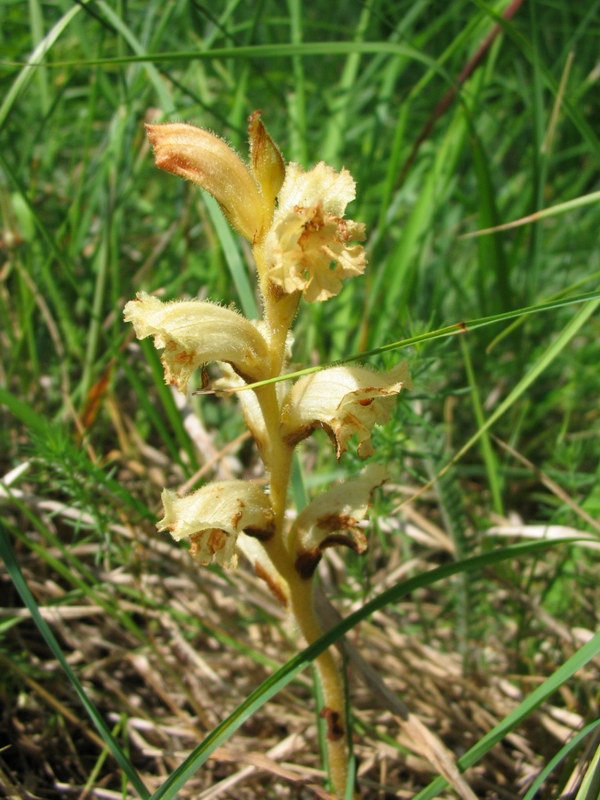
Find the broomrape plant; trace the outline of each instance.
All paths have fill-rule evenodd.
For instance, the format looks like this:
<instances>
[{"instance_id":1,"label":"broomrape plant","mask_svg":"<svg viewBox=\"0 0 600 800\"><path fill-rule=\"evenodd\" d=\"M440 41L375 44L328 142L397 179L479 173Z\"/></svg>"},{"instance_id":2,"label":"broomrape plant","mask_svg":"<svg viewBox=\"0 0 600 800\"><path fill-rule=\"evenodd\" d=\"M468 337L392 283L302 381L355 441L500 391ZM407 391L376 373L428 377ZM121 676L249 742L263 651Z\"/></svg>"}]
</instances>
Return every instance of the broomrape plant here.
<instances>
[{"instance_id":1,"label":"broomrape plant","mask_svg":"<svg viewBox=\"0 0 600 800\"><path fill-rule=\"evenodd\" d=\"M212 385L215 390L238 390L251 383L284 375L291 350L291 327L301 296L308 302L325 302L340 292L344 280L362 274L366 266L364 225L344 218L346 206L355 198L355 182L347 170L336 171L322 161L308 172L295 163L286 164L256 111L249 119L250 162L247 166L228 144L210 132L187 124L147 125L147 131L159 167L197 183L215 197L233 228L252 244L263 311L262 320L249 320L230 308L199 300L166 302L142 292L124 307L125 320L133 324L138 338L153 336L155 346L161 349L166 383L185 393L192 373L207 362L220 362L223 375ZM189 539L191 555L202 565L215 562L227 568L235 567L241 552L292 616L309 644L323 634L313 603L313 576L325 548L343 544L362 554L368 545L360 523L366 516L372 492L387 479L385 467L371 462L359 476L321 493L291 520L285 516L292 457L295 446L319 427L327 431L340 460L352 435L357 437L359 457L372 455L371 433L374 424L386 422L396 395L410 382L405 362L384 373L362 366L336 366L301 378L291 387L283 380L238 393L246 423L254 438L268 475L268 489L248 480L213 481L184 498L166 488L161 495L165 514L156 527L169 530L175 540ZM348 768L347 731L343 685L335 657L328 649L316 661L323 692L331 782L338 797L345 796Z\"/></svg>"}]
</instances>

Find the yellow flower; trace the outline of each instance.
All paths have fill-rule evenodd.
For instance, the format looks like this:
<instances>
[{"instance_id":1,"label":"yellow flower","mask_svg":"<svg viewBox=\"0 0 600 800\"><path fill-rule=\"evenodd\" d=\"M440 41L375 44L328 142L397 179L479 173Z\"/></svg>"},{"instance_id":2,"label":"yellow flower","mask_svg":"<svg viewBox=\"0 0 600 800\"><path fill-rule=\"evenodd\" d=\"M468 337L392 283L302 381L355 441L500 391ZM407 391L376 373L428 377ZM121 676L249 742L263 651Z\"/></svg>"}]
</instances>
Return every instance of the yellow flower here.
<instances>
[{"instance_id":1,"label":"yellow flower","mask_svg":"<svg viewBox=\"0 0 600 800\"><path fill-rule=\"evenodd\" d=\"M157 166L196 183L215 197L233 227L261 251L257 261L259 272L265 269L272 284L285 294L301 292L308 302L323 301L339 293L343 280L363 273L366 263L364 248L355 242L364 240L364 224L344 219L345 207L355 198L355 182L347 170L336 171L322 161L307 172L293 162L286 167L279 150L269 135L256 110L249 118L250 165L246 165L226 142L206 130L182 123L147 125L146 130L154 149Z\"/></svg>"},{"instance_id":2,"label":"yellow flower","mask_svg":"<svg viewBox=\"0 0 600 800\"><path fill-rule=\"evenodd\" d=\"M214 303L202 301L173 301L164 303L154 296L140 291L135 300L127 302L124 311L125 321L133 323L138 339L153 335L155 347L164 349L161 359L165 372L165 383L174 385L182 392L186 392L189 380L195 369L209 361L219 361L231 364L234 370L245 380L253 381L266 377L264 370L268 352L267 345L258 328L237 312Z\"/></svg>"},{"instance_id":3,"label":"yellow flower","mask_svg":"<svg viewBox=\"0 0 600 800\"><path fill-rule=\"evenodd\" d=\"M181 123L146 125L147 135L154 148L155 160L158 167L194 182L206 190L217 200L232 226L253 244L261 240L269 225L273 214L275 198L283 181L285 166L279 151L268 134L260 119L260 112L254 112L249 119L249 128L251 163L249 168L225 141L206 130L190 125Z\"/></svg>"},{"instance_id":4,"label":"yellow flower","mask_svg":"<svg viewBox=\"0 0 600 800\"><path fill-rule=\"evenodd\" d=\"M323 427L335 443L337 459L346 451L349 438L355 434L358 438L358 455L363 458L372 454L371 432L374 425L388 422L395 395L404 387L410 387L410 379L406 362L402 362L390 371L381 372L362 366L350 366L334 367L303 377L294 385L282 407L282 436L291 445L309 436L317 426Z\"/></svg>"},{"instance_id":5,"label":"yellow flower","mask_svg":"<svg viewBox=\"0 0 600 800\"><path fill-rule=\"evenodd\" d=\"M173 491L164 488L162 495L164 516L157 525L158 530L168 529L176 542L187 537L191 540L191 555L202 564L208 564L214 559L223 566L228 568L237 566L237 539L242 534L262 540L270 538L275 530L272 510L268 498L259 486L242 480L230 480L210 483L189 495L181 498Z\"/></svg>"},{"instance_id":6,"label":"yellow flower","mask_svg":"<svg viewBox=\"0 0 600 800\"><path fill-rule=\"evenodd\" d=\"M343 219L346 205L355 198L355 183L349 172L343 168L339 173L321 161L308 173L295 163L288 164L283 185L279 194L278 205L264 243L264 256L269 278L287 294L302 290L304 298L310 302L323 301L337 294L342 289L342 280L362 273L367 265L363 246L350 244L364 239L364 224Z\"/></svg>"},{"instance_id":7,"label":"yellow flower","mask_svg":"<svg viewBox=\"0 0 600 800\"><path fill-rule=\"evenodd\" d=\"M373 491L387 480L388 476L386 469L378 464L369 464L357 478L336 485L315 498L302 510L293 524L289 534L288 550L295 553L295 567L303 578L311 578L325 548L340 544L349 547L358 553L363 553L367 548L366 536L358 525L366 516Z\"/></svg>"}]
</instances>

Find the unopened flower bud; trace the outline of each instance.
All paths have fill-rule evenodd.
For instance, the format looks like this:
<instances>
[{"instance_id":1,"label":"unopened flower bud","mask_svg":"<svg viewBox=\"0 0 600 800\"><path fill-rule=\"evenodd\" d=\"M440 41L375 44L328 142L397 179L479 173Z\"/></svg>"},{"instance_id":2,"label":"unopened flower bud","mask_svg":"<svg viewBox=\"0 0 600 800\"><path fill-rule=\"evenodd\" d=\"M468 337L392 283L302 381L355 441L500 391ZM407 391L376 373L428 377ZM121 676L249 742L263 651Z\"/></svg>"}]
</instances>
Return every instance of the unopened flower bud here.
<instances>
[{"instance_id":1,"label":"unopened flower bud","mask_svg":"<svg viewBox=\"0 0 600 800\"><path fill-rule=\"evenodd\" d=\"M232 226L250 242L254 242L262 236L270 221L272 209L266 201L254 176L232 148L217 136L203 129L182 123L146 125L147 135L154 148L155 160L158 167L190 180L199 185L215 197Z\"/></svg>"}]
</instances>

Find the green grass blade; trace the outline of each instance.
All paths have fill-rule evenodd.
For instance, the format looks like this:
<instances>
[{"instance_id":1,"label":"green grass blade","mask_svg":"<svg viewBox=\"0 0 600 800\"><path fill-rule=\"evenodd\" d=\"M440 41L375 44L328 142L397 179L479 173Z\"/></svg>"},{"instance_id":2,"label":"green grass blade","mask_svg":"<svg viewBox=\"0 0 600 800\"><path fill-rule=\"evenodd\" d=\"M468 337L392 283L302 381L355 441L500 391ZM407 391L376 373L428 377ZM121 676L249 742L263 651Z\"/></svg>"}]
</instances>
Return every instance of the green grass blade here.
<instances>
[{"instance_id":1,"label":"green grass blade","mask_svg":"<svg viewBox=\"0 0 600 800\"><path fill-rule=\"evenodd\" d=\"M572 297L564 298L484 317L456 323L431 331L394 342L323 365L319 365L288 373L281 377L248 384L243 390L252 389L282 380L292 379L317 372L327 368L355 361L362 361L385 352L401 349L428 341L459 335L501 322L506 322L523 316L545 312L568 305L586 302L593 302L600 299L600 291L594 291ZM588 316L595 311L595 307L590 307Z\"/></svg>"},{"instance_id":2,"label":"green grass blade","mask_svg":"<svg viewBox=\"0 0 600 800\"><path fill-rule=\"evenodd\" d=\"M572 339L598 307L600 303L600 297L590 301L580 309L559 335L550 345L530 370L519 382L480 427L476 433L467 441L451 459L450 464L461 458L492 426L524 393ZM443 474L446 467L439 474Z\"/></svg>"},{"instance_id":3,"label":"green grass blade","mask_svg":"<svg viewBox=\"0 0 600 800\"><path fill-rule=\"evenodd\" d=\"M570 679L575 673L600 654L600 631L583 646L560 667L542 684L532 691L524 701L462 756L457 762L460 769L465 770L476 763L500 741L535 710L542 703ZM414 796L414 800L434 800L447 785L445 779L438 777L427 787Z\"/></svg>"},{"instance_id":4,"label":"green grass blade","mask_svg":"<svg viewBox=\"0 0 600 800\"><path fill-rule=\"evenodd\" d=\"M237 242L216 200L204 191L203 198L214 226L239 298L241 308L245 316L249 318L255 318L259 316L256 300L250 282L247 270L241 257Z\"/></svg>"},{"instance_id":5,"label":"green grass blade","mask_svg":"<svg viewBox=\"0 0 600 800\"><path fill-rule=\"evenodd\" d=\"M44 28L43 19L43 12L39 0L29 0L29 12L32 40L38 47L43 39L43 32ZM39 67L36 75L40 105L40 112L42 117L46 114L50 105L48 89L48 78L46 69L43 67Z\"/></svg>"},{"instance_id":6,"label":"green grass blade","mask_svg":"<svg viewBox=\"0 0 600 800\"><path fill-rule=\"evenodd\" d=\"M523 800L534 800L537 791L546 779L560 762L572 751L590 734L600 726L600 720L596 720L583 728L556 753L536 778L523 798Z\"/></svg>"},{"instance_id":7,"label":"green grass blade","mask_svg":"<svg viewBox=\"0 0 600 800\"><path fill-rule=\"evenodd\" d=\"M487 3L482 0L472 0L473 3L483 10L499 24L528 60L533 64L536 57L531 44L524 35L517 28L514 24L506 20ZM600 154L600 142L593 128L587 121L576 104L572 103L567 95L563 100L565 110L572 121L595 154ZM558 84L547 67L539 63L540 76L554 97L558 94Z\"/></svg>"},{"instance_id":8,"label":"green grass blade","mask_svg":"<svg viewBox=\"0 0 600 800\"><path fill-rule=\"evenodd\" d=\"M99 487L103 487L128 508L141 518L155 521L155 517L142 502L135 497L119 482L109 477L98 467L87 459L82 459L80 446L66 435L63 444L64 452L61 457L71 458L75 462L79 456L79 463L83 465L87 477L92 476ZM25 426L31 440L36 443L36 448L49 442L51 447L54 440L63 436L57 436L57 430L62 433L55 423L41 415L31 406L4 389L0 388L0 403Z\"/></svg>"},{"instance_id":9,"label":"green grass blade","mask_svg":"<svg viewBox=\"0 0 600 800\"><path fill-rule=\"evenodd\" d=\"M137 56L141 56L145 60L151 61L151 58L145 59L145 49L132 32L115 11L103 0L97 0L97 4L111 24L125 40ZM155 89L163 111L170 114L175 111L172 95L167 91L162 78L151 62L146 67L148 77Z\"/></svg>"},{"instance_id":10,"label":"green grass blade","mask_svg":"<svg viewBox=\"0 0 600 800\"><path fill-rule=\"evenodd\" d=\"M327 116L327 121L322 142L319 149L319 158L328 163L337 163L342 149L347 127L351 122L348 118L349 110L352 106L348 99L348 95L356 84L362 55L356 51L348 54L337 85L333 93L333 98ZM364 39L372 12L370 5L366 4L363 8L355 31L354 38L357 43Z\"/></svg>"},{"instance_id":11,"label":"green grass blade","mask_svg":"<svg viewBox=\"0 0 600 800\"><path fill-rule=\"evenodd\" d=\"M535 212L525 217L493 227L470 232L461 236L462 239L472 238L510 229L516 228L529 223L559 215L569 211L595 203L600 202L600 191L598 191L579 196L573 199Z\"/></svg>"},{"instance_id":12,"label":"green grass blade","mask_svg":"<svg viewBox=\"0 0 600 800\"><path fill-rule=\"evenodd\" d=\"M15 555L4 527L0 523L0 552L8 572L16 588L24 603L30 612L33 620L48 646L64 671L91 720L119 765L141 798L149 798L150 794L144 785L135 768L125 755L98 711L87 695L76 675L65 658L58 642L49 626L42 616L35 600L31 593L17 562Z\"/></svg>"},{"instance_id":13,"label":"green grass blade","mask_svg":"<svg viewBox=\"0 0 600 800\"><path fill-rule=\"evenodd\" d=\"M591 762L587 770L575 800L596 800L600 795L600 745L599 745Z\"/></svg>"},{"instance_id":14,"label":"green grass blade","mask_svg":"<svg viewBox=\"0 0 600 800\"><path fill-rule=\"evenodd\" d=\"M88 0L82 0L81 5L75 4L57 21L53 27L32 52L28 60L28 64L24 66L6 94L0 108L0 131L11 111L13 105L19 96L26 88L36 72L38 66L42 66L44 56L54 44Z\"/></svg>"},{"instance_id":15,"label":"green grass blade","mask_svg":"<svg viewBox=\"0 0 600 800\"><path fill-rule=\"evenodd\" d=\"M504 510L502 501L501 482L497 460L487 430L481 435L481 451L485 467L492 499L492 505L495 512L503 516ZM475 419L479 429L483 429L485 425L485 416L479 393L478 387L468 346L465 339L461 337L460 343L468 381L471 391L470 395Z\"/></svg>"},{"instance_id":16,"label":"green grass blade","mask_svg":"<svg viewBox=\"0 0 600 800\"><path fill-rule=\"evenodd\" d=\"M290 140L290 154L292 159L302 164L306 164L308 159L306 129L306 95L304 71L302 59L299 54L294 54L292 58L293 81L294 89L288 100ZM301 46L303 37L302 24L302 0L288 0L291 43L296 46Z\"/></svg>"},{"instance_id":17,"label":"green grass blade","mask_svg":"<svg viewBox=\"0 0 600 800\"><path fill-rule=\"evenodd\" d=\"M16 187L46 245L64 272L64 277L70 281L73 272L67 258L65 257L54 236L48 229L31 200L25 187L20 178L8 163L0 149L0 164ZM71 317L57 279L51 268L51 258L44 258L43 263L42 273L46 290L56 309L70 349L75 355L81 351L80 333Z\"/></svg>"},{"instance_id":18,"label":"green grass blade","mask_svg":"<svg viewBox=\"0 0 600 800\"><path fill-rule=\"evenodd\" d=\"M213 48L209 50L180 50L142 55L107 57L109 58L76 59L57 61L47 66L60 67L71 66L75 67L119 65L149 61L154 63L167 62L191 62L196 60L247 59L277 58L299 56L308 58L322 55L379 54L410 58L431 68L433 72L442 75L449 85L453 82L438 62L415 48L403 44L384 42L325 41L276 44L266 44Z\"/></svg>"},{"instance_id":19,"label":"green grass blade","mask_svg":"<svg viewBox=\"0 0 600 800\"><path fill-rule=\"evenodd\" d=\"M175 402L171 389L164 383L164 370L158 352L149 339L139 341L139 345L152 372L153 384L166 414L172 431L179 445L187 453L189 464L184 466L179 458L177 459L184 467L186 474L199 468L198 457L193 443L184 426L182 416ZM165 427L161 425L159 429L167 435L168 439L172 438ZM169 448L173 450L173 443Z\"/></svg>"},{"instance_id":20,"label":"green grass blade","mask_svg":"<svg viewBox=\"0 0 600 800\"><path fill-rule=\"evenodd\" d=\"M543 551L562 542L555 540L530 542L511 546L440 567L399 583L378 595L329 631L294 657L250 694L226 720L219 724L170 776L152 796L151 800L173 800L186 781L198 770L216 748L230 737L247 719L290 682L302 670L309 666L315 658L329 646L373 613L391 603L395 603L418 588L432 585L448 577L467 571L476 571L496 563Z\"/></svg>"},{"instance_id":21,"label":"green grass blade","mask_svg":"<svg viewBox=\"0 0 600 800\"><path fill-rule=\"evenodd\" d=\"M27 427L30 431L42 434L46 432L48 428L48 422L28 404L22 401L13 394L5 389L0 388L0 404L4 405L9 411Z\"/></svg>"}]
</instances>

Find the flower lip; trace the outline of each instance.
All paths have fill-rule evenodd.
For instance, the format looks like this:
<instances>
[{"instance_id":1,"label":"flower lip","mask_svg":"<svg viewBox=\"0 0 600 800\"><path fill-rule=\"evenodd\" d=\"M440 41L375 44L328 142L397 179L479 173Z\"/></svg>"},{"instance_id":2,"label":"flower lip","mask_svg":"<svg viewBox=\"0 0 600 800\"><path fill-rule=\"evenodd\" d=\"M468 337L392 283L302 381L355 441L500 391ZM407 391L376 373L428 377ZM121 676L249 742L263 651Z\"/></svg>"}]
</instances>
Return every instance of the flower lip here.
<instances>
[{"instance_id":1,"label":"flower lip","mask_svg":"<svg viewBox=\"0 0 600 800\"><path fill-rule=\"evenodd\" d=\"M294 162L288 165L284 181L279 194L278 207L264 241L264 252L269 276L272 282L286 293L301 291L308 302L324 301L341 291L343 280L362 273L367 265L363 246L349 243L364 239L364 225L343 218L346 206L355 196L355 183L348 171L343 168L339 173L323 162L319 162L313 169L307 172Z\"/></svg>"},{"instance_id":2,"label":"flower lip","mask_svg":"<svg viewBox=\"0 0 600 800\"><path fill-rule=\"evenodd\" d=\"M324 550L332 546L341 545L349 547L357 553L363 553L367 548L367 539L359 525L366 516L373 491L388 479L387 471L381 465L373 463L366 467L358 477L333 487L318 496L301 511L291 528L288 538L288 550L296 553L295 564L296 569L302 578L307 579L311 577L319 562Z\"/></svg>"},{"instance_id":3,"label":"flower lip","mask_svg":"<svg viewBox=\"0 0 600 800\"><path fill-rule=\"evenodd\" d=\"M184 497L178 497L176 493L167 489L163 490L162 496L164 515L157 525L158 530L168 529L176 541L186 538L190 539L192 556L202 564L208 564L214 559L224 567L235 567L237 563L237 538L242 533L262 541L268 540L275 531L274 517L268 498L258 485L242 480L212 482Z\"/></svg>"},{"instance_id":4,"label":"flower lip","mask_svg":"<svg viewBox=\"0 0 600 800\"><path fill-rule=\"evenodd\" d=\"M337 459L346 451L349 438L355 434L358 438L358 455L363 458L372 454L371 433L374 425L388 421L394 397L405 387L411 387L407 363L403 361L390 371L381 372L362 366L350 366L332 367L299 379L288 395L282 407L282 436L288 444L293 445L310 435L319 426L323 427L335 443Z\"/></svg>"}]
</instances>

